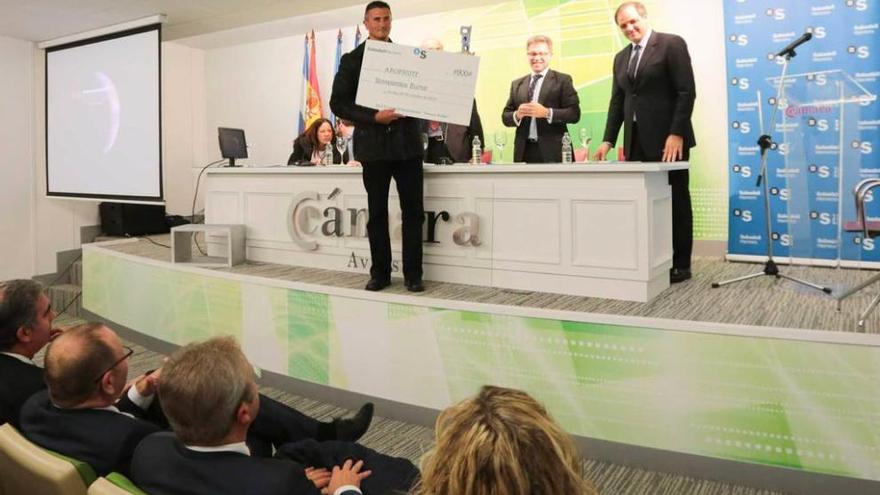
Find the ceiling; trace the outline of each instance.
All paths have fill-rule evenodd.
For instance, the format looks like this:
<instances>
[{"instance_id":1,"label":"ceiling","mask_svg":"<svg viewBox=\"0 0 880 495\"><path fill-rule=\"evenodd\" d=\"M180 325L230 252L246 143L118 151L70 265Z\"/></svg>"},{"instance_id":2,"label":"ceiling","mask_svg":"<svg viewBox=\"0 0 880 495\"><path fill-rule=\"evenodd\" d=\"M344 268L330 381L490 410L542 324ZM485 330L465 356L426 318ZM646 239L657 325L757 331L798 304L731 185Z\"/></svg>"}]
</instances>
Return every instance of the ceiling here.
<instances>
[{"instance_id":1,"label":"ceiling","mask_svg":"<svg viewBox=\"0 0 880 495\"><path fill-rule=\"evenodd\" d=\"M292 0L0 0L0 35L29 41L40 42L88 31L156 14L166 14L166 21L163 25L163 40L172 40L197 36L282 19L319 13L337 9L365 4L365 0L322 0L314 1Z\"/></svg>"}]
</instances>

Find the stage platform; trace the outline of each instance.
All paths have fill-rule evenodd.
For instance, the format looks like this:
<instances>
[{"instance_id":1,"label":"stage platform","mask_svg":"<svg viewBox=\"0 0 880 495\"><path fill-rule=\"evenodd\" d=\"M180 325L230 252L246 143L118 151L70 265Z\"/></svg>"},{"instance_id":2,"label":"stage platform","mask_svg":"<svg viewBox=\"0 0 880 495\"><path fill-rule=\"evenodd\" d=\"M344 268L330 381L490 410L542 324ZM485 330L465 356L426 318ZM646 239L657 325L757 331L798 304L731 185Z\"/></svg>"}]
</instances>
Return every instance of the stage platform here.
<instances>
[{"instance_id":1,"label":"stage platform","mask_svg":"<svg viewBox=\"0 0 880 495\"><path fill-rule=\"evenodd\" d=\"M359 274L252 262L227 269L206 269L170 264L170 250L144 240L84 245L84 309L112 322L173 346L223 333L238 336L249 358L271 377L290 380L337 397L370 397L389 408L381 413L429 423L433 413L491 383L525 389L545 403L555 418L600 458L799 493L868 493L879 488L880 458L876 424L880 416L880 340L876 321L868 320L868 334L856 334L856 317L871 294L850 297L839 314L831 297L767 277L713 290L709 283L757 271L758 266L702 258L694 262L695 279L671 287L647 304L433 282L423 294L409 294L399 283L378 294L361 290L366 278ZM841 289L871 276L871 271L792 267L786 273Z\"/></svg>"}]
</instances>

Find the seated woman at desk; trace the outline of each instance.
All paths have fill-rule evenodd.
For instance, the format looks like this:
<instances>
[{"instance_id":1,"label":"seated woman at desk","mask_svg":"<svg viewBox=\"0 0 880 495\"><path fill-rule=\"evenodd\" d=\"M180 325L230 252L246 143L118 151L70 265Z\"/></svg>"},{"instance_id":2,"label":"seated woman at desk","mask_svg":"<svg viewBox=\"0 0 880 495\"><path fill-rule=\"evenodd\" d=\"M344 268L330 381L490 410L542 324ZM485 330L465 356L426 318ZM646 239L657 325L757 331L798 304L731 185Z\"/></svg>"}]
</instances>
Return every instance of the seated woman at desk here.
<instances>
[{"instance_id":1,"label":"seated woman at desk","mask_svg":"<svg viewBox=\"0 0 880 495\"><path fill-rule=\"evenodd\" d=\"M347 151L341 154L335 145L337 141L332 124L328 119L320 118L311 124L302 135L296 138L293 145L293 151L289 158L288 165L292 165L307 162L320 166L325 164L324 157L328 150L333 154L332 164L345 164L349 160Z\"/></svg>"}]
</instances>

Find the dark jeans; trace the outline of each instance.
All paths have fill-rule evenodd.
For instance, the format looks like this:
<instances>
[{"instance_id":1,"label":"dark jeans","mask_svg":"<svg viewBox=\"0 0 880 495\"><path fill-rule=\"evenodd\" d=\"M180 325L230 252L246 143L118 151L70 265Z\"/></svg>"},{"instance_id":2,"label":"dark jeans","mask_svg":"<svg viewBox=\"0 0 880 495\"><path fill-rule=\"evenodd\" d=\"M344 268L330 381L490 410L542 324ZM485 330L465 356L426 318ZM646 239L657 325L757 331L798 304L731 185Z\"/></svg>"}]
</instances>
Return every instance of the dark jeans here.
<instances>
[{"instance_id":1,"label":"dark jeans","mask_svg":"<svg viewBox=\"0 0 880 495\"><path fill-rule=\"evenodd\" d=\"M691 264L693 237L693 218L691 200L689 189L689 170L677 170L668 172L672 201L672 232L673 254L673 268L689 269ZM631 149L627 155L627 161L659 162L662 158L662 149L654 151L653 153L645 151L639 143L637 125L633 122L632 129ZM684 148L682 160L687 161L689 157L689 148Z\"/></svg>"},{"instance_id":2,"label":"dark jeans","mask_svg":"<svg viewBox=\"0 0 880 495\"><path fill-rule=\"evenodd\" d=\"M363 182L368 195L368 204L369 216L367 228L371 253L371 263L370 274L373 279L390 280L392 254L389 234L388 203L390 183L392 176L397 186L402 216L402 241L403 273L406 280L414 281L422 279L422 224L424 215L423 198L423 172L421 156L407 160L391 161L374 161L362 163L363 169Z\"/></svg>"}]
</instances>

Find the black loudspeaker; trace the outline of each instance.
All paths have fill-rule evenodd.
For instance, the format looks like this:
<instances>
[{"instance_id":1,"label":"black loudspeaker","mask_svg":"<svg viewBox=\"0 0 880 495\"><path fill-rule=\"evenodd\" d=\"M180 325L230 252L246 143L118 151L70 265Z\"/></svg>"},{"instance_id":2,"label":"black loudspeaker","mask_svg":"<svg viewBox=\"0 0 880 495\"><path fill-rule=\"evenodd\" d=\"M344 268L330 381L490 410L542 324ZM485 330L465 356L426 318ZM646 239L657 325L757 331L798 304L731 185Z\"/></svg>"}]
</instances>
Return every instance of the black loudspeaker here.
<instances>
[{"instance_id":1,"label":"black loudspeaker","mask_svg":"<svg viewBox=\"0 0 880 495\"><path fill-rule=\"evenodd\" d=\"M170 230L165 221L165 205L147 205L103 202L99 206L102 230L105 235L116 236L130 236L168 233Z\"/></svg>"}]
</instances>

